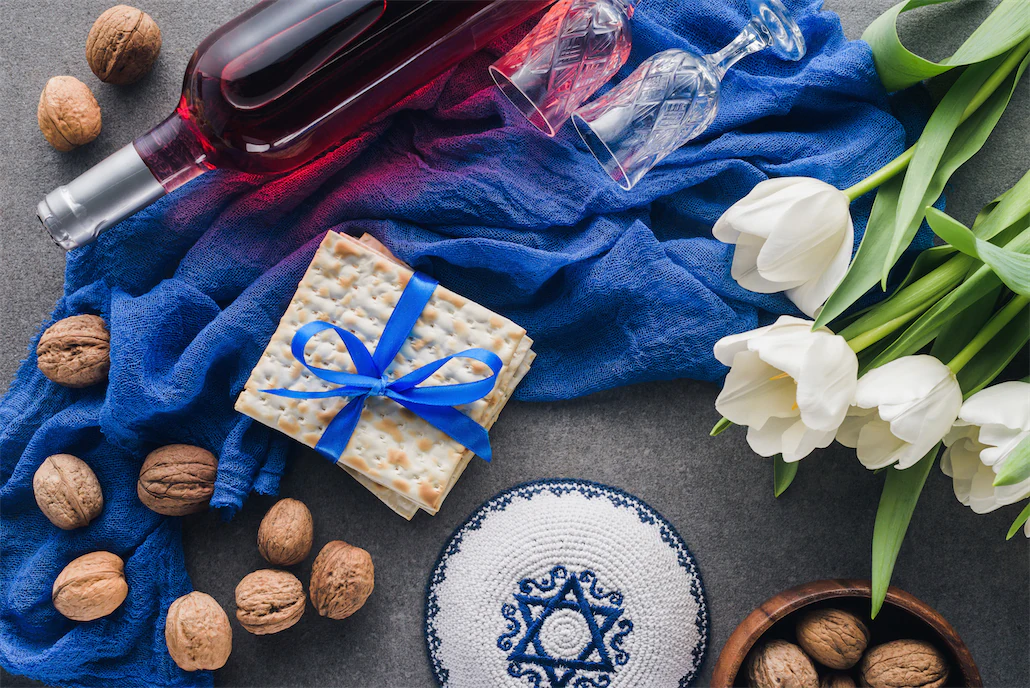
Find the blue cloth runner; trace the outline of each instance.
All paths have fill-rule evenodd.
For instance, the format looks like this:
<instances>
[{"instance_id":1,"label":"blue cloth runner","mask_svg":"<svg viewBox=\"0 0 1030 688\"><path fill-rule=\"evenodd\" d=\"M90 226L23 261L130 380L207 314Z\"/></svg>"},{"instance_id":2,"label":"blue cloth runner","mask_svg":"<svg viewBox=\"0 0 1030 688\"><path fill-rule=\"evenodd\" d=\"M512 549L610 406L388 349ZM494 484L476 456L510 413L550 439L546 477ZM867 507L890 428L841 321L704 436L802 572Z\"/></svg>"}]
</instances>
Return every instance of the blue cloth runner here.
<instances>
[{"instance_id":1,"label":"blue cloth runner","mask_svg":"<svg viewBox=\"0 0 1030 688\"><path fill-rule=\"evenodd\" d=\"M725 78L720 114L707 134L670 156L629 194L611 183L568 125L552 140L531 128L491 85L485 68L529 29L529 23L413 95L361 135L292 175L272 179L213 172L68 256L65 292L52 318L87 312L102 314L113 335L110 384L78 391L57 387L35 369L34 345L0 408L0 468L2 472L0 662L6 669L51 683L98 686L211 685L211 673L182 673L165 652L164 614L171 601L192 588L184 567L178 519L161 517L142 506L135 495L136 474L146 453L162 443L183 442L207 447L221 456L213 504L231 515L250 492L275 493L285 466L288 439L233 412L232 404L273 331L326 229L373 234L405 260L454 290L525 325L540 356L516 396L535 400L571 397L630 382L680 377L717 381L723 373L710 352L716 340L794 310L782 296L752 294L738 287L728 275L732 248L711 239L710 227L725 208L767 176L812 175L844 188L902 151L906 135L877 79L866 44L845 41L836 15L819 11L820 1L788 1L808 41L809 55L800 63L783 62L768 50L740 61ZM623 77L645 57L671 46L709 53L725 45L749 19L743 0L647 0L633 19L634 47ZM58 615L49 599L55 575L74 557L98 548L124 556L130 595L117 611L102 620L77 624ZM65 533L50 525L34 503L30 480L47 454L73 452L94 467L107 502L100 518L86 528ZM857 229L864 227L870 200L853 206ZM925 114L917 106L908 128L911 139Z\"/></svg>"}]
</instances>

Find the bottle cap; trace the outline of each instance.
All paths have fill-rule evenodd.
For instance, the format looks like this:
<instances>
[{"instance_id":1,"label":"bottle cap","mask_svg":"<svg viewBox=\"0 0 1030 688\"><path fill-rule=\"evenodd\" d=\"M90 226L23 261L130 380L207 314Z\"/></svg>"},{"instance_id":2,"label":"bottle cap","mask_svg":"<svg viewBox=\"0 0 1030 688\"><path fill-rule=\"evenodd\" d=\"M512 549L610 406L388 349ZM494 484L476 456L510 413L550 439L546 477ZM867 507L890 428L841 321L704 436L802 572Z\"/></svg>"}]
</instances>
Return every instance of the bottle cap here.
<instances>
[{"instance_id":1,"label":"bottle cap","mask_svg":"<svg viewBox=\"0 0 1030 688\"><path fill-rule=\"evenodd\" d=\"M37 215L54 242L67 251L91 243L105 230L166 194L165 190L148 168L132 144L128 144L69 183L50 192L37 206Z\"/></svg>"}]
</instances>

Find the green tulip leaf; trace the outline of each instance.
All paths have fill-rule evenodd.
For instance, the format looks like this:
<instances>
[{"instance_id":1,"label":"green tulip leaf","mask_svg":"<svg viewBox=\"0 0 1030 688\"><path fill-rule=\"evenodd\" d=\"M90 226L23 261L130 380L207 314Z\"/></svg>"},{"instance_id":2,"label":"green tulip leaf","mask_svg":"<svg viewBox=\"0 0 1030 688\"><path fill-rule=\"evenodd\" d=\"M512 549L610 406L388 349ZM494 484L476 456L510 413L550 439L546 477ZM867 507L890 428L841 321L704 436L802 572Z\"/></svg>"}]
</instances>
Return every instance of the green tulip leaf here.
<instances>
[{"instance_id":1,"label":"green tulip leaf","mask_svg":"<svg viewBox=\"0 0 1030 688\"><path fill-rule=\"evenodd\" d=\"M1023 526L1030 517L1030 501L1027 504L1012 524L1006 536L1006 540L1010 540Z\"/></svg>"},{"instance_id":2,"label":"green tulip leaf","mask_svg":"<svg viewBox=\"0 0 1030 688\"><path fill-rule=\"evenodd\" d=\"M908 0L894 6L871 23L861 37L872 47L875 65L882 82L888 91L900 90L959 66L983 61L1007 51L1030 34L1030 14L1026 10L1026 0L1004 0L951 56L937 63L925 59L907 50L901 42L897 30L897 19L901 13L924 6L948 2L952 0Z\"/></svg>"},{"instance_id":3,"label":"green tulip leaf","mask_svg":"<svg viewBox=\"0 0 1030 688\"><path fill-rule=\"evenodd\" d=\"M798 468L799 461L791 462L787 462L783 460L782 455L779 454L773 457L774 477L774 496L777 498L785 492L795 478Z\"/></svg>"},{"instance_id":4,"label":"green tulip leaf","mask_svg":"<svg viewBox=\"0 0 1030 688\"><path fill-rule=\"evenodd\" d=\"M936 457L940 445L938 444L917 463L904 470L888 469L875 519L872 546L872 604L871 617L875 618L883 605L900 548L919 497Z\"/></svg>"},{"instance_id":5,"label":"green tulip leaf","mask_svg":"<svg viewBox=\"0 0 1030 688\"><path fill-rule=\"evenodd\" d=\"M727 429L733 425L733 423L724 417L715 424L710 432L710 437L715 437L719 435Z\"/></svg>"},{"instance_id":6,"label":"green tulip leaf","mask_svg":"<svg viewBox=\"0 0 1030 688\"><path fill-rule=\"evenodd\" d=\"M1027 436L1013 449L1005 459L994 481L994 486L1003 486L1014 485L1023 481L1030 477L1030 436Z\"/></svg>"},{"instance_id":7,"label":"green tulip leaf","mask_svg":"<svg viewBox=\"0 0 1030 688\"><path fill-rule=\"evenodd\" d=\"M979 239L990 240L997 236L1007 229L1018 224L1025 224L1030 214L1030 171L1028 171L1011 189L987 206L979 213L973 226L973 232Z\"/></svg>"},{"instance_id":8,"label":"green tulip leaf","mask_svg":"<svg viewBox=\"0 0 1030 688\"><path fill-rule=\"evenodd\" d=\"M823 326L836 318L882 280L884 267L890 255L904 179L899 175L885 182L878 190L862 240L845 277L828 299L816 319L815 327ZM954 131L918 207L932 206L955 171L981 149L1009 103L1014 88L1030 62L1028 57L1023 59L1016 70L1008 75L1002 85L964 122ZM998 223L1003 223L1004 217L999 217Z\"/></svg>"},{"instance_id":9,"label":"green tulip leaf","mask_svg":"<svg viewBox=\"0 0 1030 688\"><path fill-rule=\"evenodd\" d=\"M927 208L927 221L934 233L947 243L963 253L978 259L992 268L1002 282L1014 292L1026 296L1030 296L1030 255L1013 251L997 246L977 237L973 232L946 214L934 208ZM982 230L989 221L980 226Z\"/></svg>"},{"instance_id":10,"label":"green tulip leaf","mask_svg":"<svg viewBox=\"0 0 1030 688\"><path fill-rule=\"evenodd\" d=\"M871 363L869 367L876 367L902 356L914 354L940 334L945 325L1001 285L1001 281L989 266L981 265L978 269L909 325L900 336ZM1015 252L1024 253L1030 251L1030 229L1023 229L1019 234L1006 243L1005 248Z\"/></svg>"},{"instance_id":11,"label":"green tulip leaf","mask_svg":"<svg viewBox=\"0 0 1030 688\"><path fill-rule=\"evenodd\" d=\"M939 334L934 340L930 354L942 361L950 361L968 344L993 315L1001 292L1003 287L997 286L976 302L956 315L943 326Z\"/></svg>"},{"instance_id":12,"label":"green tulip leaf","mask_svg":"<svg viewBox=\"0 0 1030 688\"><path fill-rule=\"evenodd\" d=\"M995 380L1024 348L1030 339L1030 307L1023 309L1013 320L1008 323L967 363L963 366L956 376L963 393L964 398L968 398Z\"/></svg>"}]
</instances>

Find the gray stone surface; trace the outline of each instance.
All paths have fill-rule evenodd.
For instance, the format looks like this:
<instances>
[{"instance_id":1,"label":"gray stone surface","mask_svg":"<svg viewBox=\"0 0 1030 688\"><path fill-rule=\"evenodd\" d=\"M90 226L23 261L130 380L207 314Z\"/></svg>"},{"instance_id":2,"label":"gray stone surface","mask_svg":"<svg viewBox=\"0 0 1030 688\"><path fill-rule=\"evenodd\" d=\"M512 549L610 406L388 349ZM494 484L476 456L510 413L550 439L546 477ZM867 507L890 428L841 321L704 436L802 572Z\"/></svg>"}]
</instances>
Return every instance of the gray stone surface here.
<instances>
[{"instance_id":1,"label":"gray stone surface","mask_svg":"<svg viewBox=\"0 0 1030 688\"><path fill-rule=\"evenodd\" d=\"M835 446L805 460L790 491L778 501L771 496L770 464L750 453L740 431L709 439L718 387L684 380L629 387L558 404L511 404L492 434L497 459L493 466L475 461L437 518L419 516L412 525L388 514L362 489L311 451L296 451L281 494L306 500L316 517L316 547L339 537L371 550L377 569L377 589L365 608L347 622L319 619L310 608L300 625L277 636L258 638L237 627L232 658L216 676L218 685L315 685L413 687L432 684L422 637L422 600L426 576L447 536L480 501L517 482L546 477L582 477L616 485L640 496L669 518L692 548L704 577L711 620L710 648L701 685L709 678L718 651L736 624L765 598L789 586L823 577L868 577L870 537L881 479L860 467L850 450ZM249 0L149 0L145 5L164 31L164 49L154 72L138 85L122 89L98 83L82 58L86 30L111 0L0 1L0 128L4 149L0 188L0 385L9 385L27 343L62 291L63 257L41 235L32 208L49 189L73 177L164 117L176 100L182 71L193 48L208 31L250 4ZM929 480L894 574L894 583L935 606L967 641L989 686L1030 686L1028 615L1030 581L1026 541L1001 539L1015 510L977 517L954 501L949 481L936 470ZM272 499L254 497L230 524L209 514L184 521L186 556L194 583L232 610L235 582L262 563L255 547L256 526ZM981 153L954 177L948 210L963 221L1027 170L1030 106L1025 82L993 138ZM67 155L51 151L36 129L35 110L41 85L54 74L73 74L91 85L104 111L104 131L95 143ZM930 8L902 21L902 33L911 46L937 59L951 52L995 2L965 2L956 7ZM896 0L827 0L827 6L841 14L846 34L856 39L867 24ZM37 685L2 672L3 685ZM298 568L306 582L310 561Z\"/></svg>"}]
</instances>

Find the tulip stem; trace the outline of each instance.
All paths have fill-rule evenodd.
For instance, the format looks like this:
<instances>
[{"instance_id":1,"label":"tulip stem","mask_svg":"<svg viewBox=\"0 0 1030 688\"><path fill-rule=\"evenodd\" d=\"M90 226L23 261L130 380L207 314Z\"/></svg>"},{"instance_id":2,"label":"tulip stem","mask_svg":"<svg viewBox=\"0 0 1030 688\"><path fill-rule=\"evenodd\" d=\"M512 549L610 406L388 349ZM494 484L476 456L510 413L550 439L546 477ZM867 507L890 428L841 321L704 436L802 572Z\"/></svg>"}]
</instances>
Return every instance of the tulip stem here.
<instances>
[{"instance_id":1,"label":"tulip stem","mask_svg":"<svg viewBox=\"0 0 1030 688\"><path fill-rule=\"evenodd\" d=\"M955 375L1000 332L1003 328L1025 309L1030 302L1030 298L1021 295L1017 295L995 314L980 331L947 365Z\"/></svg>"},{"instance_id":2,"label":"tulip stem","mask_svg":"<svg viewBox=\"0 0 1030 688\"><path fill-rule=\"evenodd\" d=\"M975 259L959 253L922 277L905 287L839 332L856 353L877 342L927 310L960 283Z\"/></svg>"},{"instance_id":3,"label":"tulip stem","mask_svg":"<svg viewBox=\"0 0 1030 688\"><path fill-rule=\"evenodd\" d=\"M962 114L960 123L965 122L998 88L1030 51L1030 36L1010 51L1008 56L981 86L967 105ZM852 186L842 191L851 201L875 189L906 169L914 154L918 142L869 176Z\"/></svg>"}]
</instances>

